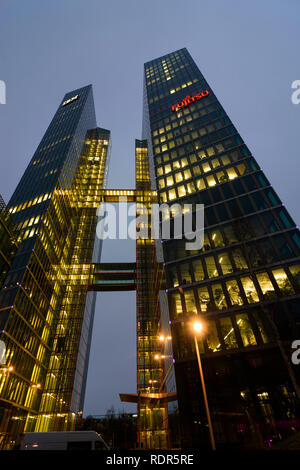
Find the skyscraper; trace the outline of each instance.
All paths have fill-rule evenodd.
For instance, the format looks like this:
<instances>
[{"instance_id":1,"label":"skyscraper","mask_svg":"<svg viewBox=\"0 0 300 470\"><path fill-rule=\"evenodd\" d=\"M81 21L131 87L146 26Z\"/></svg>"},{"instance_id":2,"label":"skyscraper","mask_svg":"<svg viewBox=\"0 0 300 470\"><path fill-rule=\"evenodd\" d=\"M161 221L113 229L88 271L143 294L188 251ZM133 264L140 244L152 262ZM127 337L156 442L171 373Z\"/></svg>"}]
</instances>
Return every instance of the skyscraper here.
<instances>
[{"instance_id":1,"label":"skyscraper","mask_svg":"<svg viewBox=\"0 0 300 470\"><path fill-rule=\"evenodd\" d=\"M77 416L82 412L92 331L96 291L136 290L137 320L137 393L120 394L122 400L136 403L138 411L138 446L145 448L165 448L169 446L168 423L168 404L178 398L182 446L208 446L209 437L194 343L190 328L191 321L196 318L202 322L203 331L198 340L217 447L262 447L272 439L281 438L300 426L299 392L299 371L291 362L291 343L300 334L299 311L300 277L300 235L297 227L186 49L182 49L145 64L143 129L142 140L135 140L136 188L128 190L106 189L110 144L110 131L97 127L91 85L66 94L7 207L0 200L0 446L7 449L22 431L50 431L72 429ZM147 212L146 226L151 227L151 203L204 205L205 219L204 245L188 251L185 239L136 239L136 261L131 263L100 263L101 242L96 238L97 208L101 202L121 202L124 197L136 204L136 215Z\"/></svg>"},{"instance_id":2,"label":"skyscraper","mask_svg":"<svg viewBox=\"0 0 300 470\"><path fill-rule=\"evenodd\" d=\"M185 247L186 240L164 240L163 246L173 344L177 388L183 445L208 445L208 433L193 339L189 327L189 321L196 316L202 320L203 334L198 338L200 347L217 445L260 445L267 440L288 434L293 427L299 427L299 372L291 362L291 342L300 335L299 320L300 238L298 229L265 175L186 49L182 49L146 63L144 67L144 101L143 138L148 140L150 172L160 203L197 203L205 205L205 236L203 249L187 251Z\"/></svg>"},{"instance_id":3,"label":"skyscraper","mask_svg":"<svg viewBox=\"0 0 300 470\"><path fill-rule=\"evenodd\" d=\"M5 353L0 370L0 422L2 446L9 446L9 441L22 431L56 430L69 429L74 421L76 414L83 409L83 403L95 302L95 292L86 292L92 260L99 261L100 243L94 244L97 219L96 210L99 204L101 190L106 179L110 132L96 127L95 113L91 85L66 94L7 206L17 229L19 240L18 248L2 286L0 294L0 338L5 347Z\"/></svg>"}]
</instances>

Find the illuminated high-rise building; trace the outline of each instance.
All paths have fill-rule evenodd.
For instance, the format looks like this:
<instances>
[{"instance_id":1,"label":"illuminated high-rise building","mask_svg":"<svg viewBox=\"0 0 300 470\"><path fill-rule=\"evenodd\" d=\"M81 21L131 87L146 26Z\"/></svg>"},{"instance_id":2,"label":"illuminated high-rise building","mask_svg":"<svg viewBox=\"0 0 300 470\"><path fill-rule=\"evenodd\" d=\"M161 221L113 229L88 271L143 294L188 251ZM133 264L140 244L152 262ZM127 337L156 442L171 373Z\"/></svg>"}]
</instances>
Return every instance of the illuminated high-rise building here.
<instances>
[{"instance_id":1,"label":"illuminated high-rise building","mask_svg":"<svg viewBox=\"0 0 300 470\"><path fill-rule=\"evenodd\" d=\"M10 448L17 436L24 431L51 431L73 429L76 417L82 413L94 313L96 291L136 290L137 362L137 393L121 393L121 400L136 403L138 412L138 448L166 448L170 446L168 408L178 399L182 447L209 446L209 436L191 323L196 318L202 322L203 330L198 340L217 447L259 447L300 427L300 410L299 371L291 360L291 344L300 334L299 302L300 288L300 238L298 229L186 48L145 63L143 128L142 140L135 140L136 189L105 189L110 151L110 131L97 127L91 85L66 94L7 207L0 202L0 448ZM136 203L136 214L148 213L147 222L137 222L138 231L144 225L151 227L151 204L157 202L171 205L204 204L205 224L203 247L187 250L186 239L136 239L136 260L131 263L100 263L101 241L96 237L97 209L101 202L122 202L125 196L130 203Z\"/></svg>"},{"instance_id":2,"label":"illuminated high-rise building","mask_svg":"<svg viewBox=\"0 0 300 470\"><path fill-rule=\"evenodd\" d=\"M39 431L72 429L75 417L83 409L83 405L96 293L87 291L92 261L99 262L100 243L94 243L97 219L96 211L106 179L109 150L110 132L96 127L92 87L88 86L65 95L53 119L8 204L8 209L19 237L16 253L6 273L0 294L0 339L5 348L0 367L0 426L2 446L9 447L10 441L23 431Z\"/></svg>"},{"instance_id":3,"label":"illuminated high-rise building","mask_svg":"<svg viewBox=\"0 0 300 470\"><path fill-rule=\"evenodd\" d=\"M217 446L260 446L265 441L284 436L300 425L299 393L299 366L293 365L291 358L291 344L300 334L299 312L300 302L300 238L298 229L265 175L187 50L185 48L146 63L144 67L144 108L143 139L147 139L152 188L157 190L159 203L204 204L205 219L204 246L189 252L185 246L186 240L164 240L163 246L179 408L183 446L209 446L209 437L193 337L189 324L193 317L201 318L203 332L198 338Z\"/></svg>"}]
</instances>

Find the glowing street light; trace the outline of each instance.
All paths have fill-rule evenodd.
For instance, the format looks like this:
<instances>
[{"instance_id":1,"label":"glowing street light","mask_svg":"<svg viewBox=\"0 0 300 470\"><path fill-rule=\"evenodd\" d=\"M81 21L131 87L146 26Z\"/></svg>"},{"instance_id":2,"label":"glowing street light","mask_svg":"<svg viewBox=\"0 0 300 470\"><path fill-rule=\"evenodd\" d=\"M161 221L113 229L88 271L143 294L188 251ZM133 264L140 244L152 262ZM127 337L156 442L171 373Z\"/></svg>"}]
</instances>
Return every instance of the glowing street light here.
<instances>
[{"instance_id":1,"label":"glowing street light","mask_svg":"<svg viewBox=\"0 0 300 470\"><path fill-rule=\"evenodd\" d=\"M210 438L212 450L216 450L214 435L210 412L208 403L206 390L204 377L201 360L198 344L197 334L199 334L203 329L203 325L200 321L196 320L195 319L192 326L194 331L194 335L195 347L196 351L201 382L203 394L206 413L209 429Z\"/></svg>"}]
</instances>

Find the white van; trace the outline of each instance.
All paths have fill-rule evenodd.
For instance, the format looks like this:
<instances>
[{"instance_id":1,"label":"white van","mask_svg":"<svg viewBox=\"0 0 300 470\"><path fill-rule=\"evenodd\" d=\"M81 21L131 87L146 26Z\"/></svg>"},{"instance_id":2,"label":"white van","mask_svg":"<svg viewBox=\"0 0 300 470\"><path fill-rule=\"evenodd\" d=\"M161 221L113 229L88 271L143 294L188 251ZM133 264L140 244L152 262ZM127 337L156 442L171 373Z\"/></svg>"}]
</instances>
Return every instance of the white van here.
<instances>
[{"instance_id":1,"label":"white van","mask_svg":"<svg viewBox=\"0 0 300 470\"><path fill-rule=\"evenodd\" d=\"M84 450L109 450L109 448L99 434L94 431L69 431L67 432L31 432L25 433L23 441L21 445L21 450Z\"/></svg>"}]
</instances>

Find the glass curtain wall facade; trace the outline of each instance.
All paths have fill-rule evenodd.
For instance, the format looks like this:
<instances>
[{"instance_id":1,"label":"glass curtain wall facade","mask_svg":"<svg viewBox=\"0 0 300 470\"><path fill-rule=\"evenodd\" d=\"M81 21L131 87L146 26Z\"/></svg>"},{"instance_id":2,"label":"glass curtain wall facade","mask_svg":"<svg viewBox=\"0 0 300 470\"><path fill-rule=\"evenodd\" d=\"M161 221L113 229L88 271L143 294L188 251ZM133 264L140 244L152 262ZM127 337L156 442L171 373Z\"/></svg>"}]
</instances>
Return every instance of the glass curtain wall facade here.
<instances>
[{"instance_id":1,"label":"glass curtain wall facade","mask_svg":"<svg viewBox=\"0 0 300 470\"><path fill-rule=\"evenodd\" d=\"M160 203L199 203L205 205L205 236L203 248L189 252L185 248L186 240L164 240L163 244L177 388L183 446L209 446L209 439L193 338L189 329L189 321L196 316L200 317L205 329L199 341L217 446L263 446L268 440L283 437L299 426L299 373L291 361L291 342L300 335L299 299L300 259L300 235L297 227L187 50L185 48L146 63L144 67L144 97L143 138L148 140L150 172Z\"/></svg>"},{"instance_id":2,"label":"glass curtain wall facade","mask_svg":"<svg viewBox=\"0 0 300 470\"><path fill-rule=\"evenodd\" d=\"M161 285L162 273L157 262L155 240L151 238L138 238L136 244L136 269L137 333L137 395L153 394L161 392L161 385L164 374L164 363L160 358L161 354L160 331L160 322L161 316L159 300L159 292ZM163 400L152 403L142 403L138 398L138 447L146 449L156 448L161 449L168 447L168 436L167 405ZM148 217L147 229L151 230L151 204L157 202L157 192L151 190L147 144L147 141L136 140L136 196L137 232L143 230L143 222L139 225L138 216L145 217L145 212Z\"/></svg>"},{"instance_id":3,"label":"glass curtain wall facade","mask_svg":"<svg viewBox=\"0 0 300 470\"><path fill-rule=\"evenodd\" d=\"M109 132L102 129L97 129L91 85L66 94L13 195L8 205L9 211L17 227L20 243L0 293L0 338L6 345L6 363L11 369L10 376L2 376L0 386L0 424L2 448L11 446L15 437L22 431L72 429L75 416L82 408L94 304L93 292L88 294L86 285L92 259L96 219L96 200L106 176L106 162L109 146ZM88 242L82 236L84 223L87 229L87 236L93 234ZM88 129L96 129L87 133Z\"/></svg>"}]
</instances>

